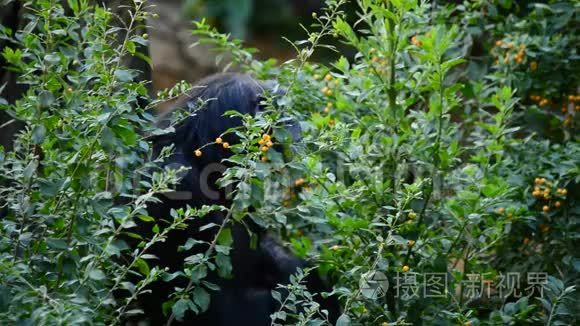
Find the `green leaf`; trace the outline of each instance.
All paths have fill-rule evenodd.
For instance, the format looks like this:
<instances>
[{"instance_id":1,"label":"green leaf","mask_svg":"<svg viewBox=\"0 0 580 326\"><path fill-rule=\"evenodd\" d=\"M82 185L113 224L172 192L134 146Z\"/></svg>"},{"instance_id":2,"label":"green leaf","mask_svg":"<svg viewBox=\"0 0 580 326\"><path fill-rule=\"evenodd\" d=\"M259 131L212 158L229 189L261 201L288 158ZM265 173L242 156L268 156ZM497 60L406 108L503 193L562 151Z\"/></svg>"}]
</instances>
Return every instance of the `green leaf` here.
<instances>
[{"instance_id":1,"label":"green leaf","mask_svg":"<svg viewBox=\"0 0 580 326\"><path fill-rule=\"evenodd\" d=\"M231 228L224 228L220 233L218 237L218 242L220 245L227 246L231 246L233 243L233 239L232 235Z\"/></svg>"},{"instance_id":2,"label":"green leaf","mask_svg":"<svg viewBox=\"0 0 580 326\"><path fill-rule=\"evenodd\" d=\"M91 269L93 270L89 271L89 278L90 278L94 280L102 280L106 278L106 276L101 269Z\"/></svg>"},{"instance_id":3,"label":"green leaf","mask_svg":"<svg viewBox=\"0 0 580 326\"><path fill-rule=\"evenodd\" d=\"M142 275L147 276L150 274L150 269L146 261L142 259L138 259L135 261L135 265L137 269Z\"/></svg>"},{"instance_id":4,"label":"green leaf","mask_svg":"<svg viewBox=\"0 0 580 326\"><path fill-rule=\"evenodd\" d=\"M201 312L205 312L209 307L210 301L210 296L208 292L204 290L201 286L198 286L194 289L193 294L193 299L195 303L200 309Z\"/></svg>"},{"instance_id":5,"label":"green leaf","mask_svg":"<svg viewBox=\"0 0 580 326\"><path fill-rule=\"evenodd\" d=\"M336 326L350 326L351 324L351 320L349 316L345 314L342 314L338 319L336 323Z\"/></svg>"},{"instance_id":6,"label":"green leaf","mask_svg":"<svg viewBox=\"0 0 580 326\"><path fill-rule=\"evenodd\" d=\"M33 143L37 145L42 143L44 140L46 136L46 129L44 125L40 124L39 125L35 125L35 126L32 133L32 137Z\"/></svg>"},{"instance_id":7,"label":"green leaf","mask_svg":"<svg viewBox=\"0 0 580 326\"><path fill-rule=\"evenodd\" d=\"M40 92L38 96L39 103L41 107L46 108L48 107L55 102L55 96L50 92L45 90L45 91Z\"/></svg>"},{"instance_id":8,"label":"green leaf","mask_svg":"<svg viewBox=\"0 0 580 326\"><path fill-rule=\"evenodd\" d=\"M132 80L133 78L133 76L131 72L127 70L119 69L117 69L114 74L117 79L122 82L127 82Z\"/></svg>"},{"instance_id":9,"label":"green leaf","mask_svg":"<svg viewBox=\"0 0 580 326\"><path fill-rule=\"evenodd\" d=\"M64 250L68 249L68 245L65 239L48 238L47 240L46 238L46 244L51 248L55 249Z\"/></svg>"},{"instance_id":10,"label":"green leaf","mask_svg":"<svg viewBox=\"0 0 580 326\"><path fill-rule=\"evenodd\" d=\"M172 313L177 321L182 321L186 311L190 310L190 306L194 303L190 301L192 300L182 298L173 304L172 308Z\"/></svg>"}]
</instances>

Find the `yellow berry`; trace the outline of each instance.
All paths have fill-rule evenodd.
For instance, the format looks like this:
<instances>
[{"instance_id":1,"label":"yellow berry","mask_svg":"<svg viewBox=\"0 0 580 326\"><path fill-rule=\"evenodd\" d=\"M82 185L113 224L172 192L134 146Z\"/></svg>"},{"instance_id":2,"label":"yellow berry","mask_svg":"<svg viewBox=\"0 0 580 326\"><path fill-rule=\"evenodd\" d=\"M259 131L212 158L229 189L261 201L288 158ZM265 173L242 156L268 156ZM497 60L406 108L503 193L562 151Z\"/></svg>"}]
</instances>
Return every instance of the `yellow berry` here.
<instances>
[{"instance_id":1,"label":"yellow berry","mask_svg":"<svg viewBox=\"0 0 580 326\"><path fill-rule=\"evenodd\" d=\"M228 142L224 142L222 145L224 149L228 149L230 145L229 144Z\"/></svg>"},{"instance_id":2,"label":"yellow berry","mask_svg":"<svg viewBox=\"0 0 580 326\"><path fill-rule=\"evenodd\" d=\"M409 218L412 219L416 218L417 214L416 213L412 211L413 212L409 212L408 215Z\"/></svg>"},{"instance_id":3,"label":"yellow berry","mask_svg":"<svg viewBox=\"0 0 580 326\"><path fill-rule=\"evenodd\" d=\"M295 186L302 186L305 182L306 181L302 178L298 178L300 179L295 180Z\"/></svg>"},{"instance_id":4,"label":"yellow berry","mask_svg":"<svg viewBox=\"0 0 580 326\"><path fill-rule=\"evenodd\" d=\"M325 112L323 113L329 113L330 112L330 108L329 107L325 107L323 111Z\"/></svg>"},{"instance_id":5,"label":"yellow berry","mask_svg":"<svg viewBox=\"0 0 580 326\"><path fill-rule=\"evenodd\" d=\"M215 143L219 144L223 143L223 139L220 137L219 137L215 139Z\"/></svg>"},{"instance_id":6,"label":"yellow berry","mask_svg":"<svg viewBox=\"0 0 580 326\"><path fill-rule=\"evenodd\" d=\"M313 77L314 80L319 80L320 79L320 75L319 74L315 74Z\"/></svg>"},{"instance_id":7,"label":"yellow berry","mask_svg":"<svg viewBox=\"0 0 580 326\"><path fill-rule=\"evenodd\" d=\"M261 159L261 161L266 162L268 161L268 158L266 156L262 156Z\"/></svg>"},{"instance_id":8,"label":"yellow berry","mask_svg":"<svg viewBox=\"0 0 580 326\"><path fill-rule=\"evenodd\" d=\"M263 139L260 139L258 142L261 147L263 145L267 142Z\"/></svg>"},{"instance_id":9,"label":"yellow berry","mask_svg":"<svg viewBox=\"0 0 580 326\"><path fill-rule=\"evenodd\" d=\"M505 208L501 207L497 209L497 211L499 214L503 214L505 212Z\"/></svg>"},{"instance_id":10,"label":"yellow berry","mask_svg":"<svg viewBox=\"0 0 580 326\"><path fill-rule=\"evenodd\" d=\"M537 70L538 66L538 63L536 61L532 61L530 64L530 69L533 71Z\"/></svg>"},{"instance_id":11,"label":"yellow berry","mask_svg":"<svg viewBox=\"0 0 580 326\"><path fill-rule=\"evenodd\" d=\"M201 157L202 155L202 151L200 150L196 150L195 149L194 154L196 157Z\"/></svg>"},{"instance_id":12,"label":"yellow berry","mask_svg":"<svg viewBox=\"0 0 580 326\"><path fill-rule=\"evenodd\" d=\"M269 140L266 142L266 146L268 147L272 147L273 146L273 142Z\"/></svg>"},{"instance_id":13,"label":"yellow berry","mask_svg":"<svg viewBox=\"0 0 580 326\"><path fill-rule=\"evenodd\" d=\"M500 40L497 40L495 44L498 48L500 46L504 43Z\"/></svg>"},{"instance_id":14,"label":"yellow berry","mask_svg":"<svg viewBox=\"0 0 580 326\"><path fill-rule=\"evenodd\" d=\"M410 248L412 248L415 244L416 243L415 240L410 240L407 242L407 246Z\"/></svg>"},{"instance_id":15,"label":"yellow berry","mask_svg":"<svg viewBox=\"0 0 580 326\"><path fill-rule=\"evenodd\" d=\"M260 150L263 152L267 152L269 148L270 147L264 146L262 146Z\"/></svg>"},{"instance_id":16,"label":"yellow berry","mask_svg":"<svg viewBox=\"0 0 580 326\"><path fill-rule=\"evenodd\" d=\"M272 137L268 134L264 133L262 136L262 139L266 141L270 140L271 138Z\"/></svg>"},{"instance_id":17,"label":"yellow berry","mask_svg":"<svg viewBox=\"0 0 580 326\"><path fill-rule=\"evenodd\" d=\"M328 102L326 105L326 107L330 107L329 108L333 107L333 103L332 102Z\"/></svg>"},{"instance_id":18,"label":"yellow berry","mask_svg":"<svg viewBox=\"0 0 580 326\"><path fill-rule=\"evenodd\" d=\"M339 246L337 245L333 245L330 249L334 251L337 251L339 248Z\"/></svg>"},{"instance_id":19,"label":"yellow berry","mask_svg":"<svg viewBox=\"0 0 580 326\"><path fill-rule=\"evenodd\" d=\"M406 265L405 264L402 268L402 272L406 273L407 272L410 270L410 267Z\"/></svg>"},{"instance_id":20,"label":"yellow berry","mask_svg":"<svg viewBox=\"0 0 580 326\"><path fill-rule=\"evenodd\" d=\"M332 76L329 72L328 74L326 74L324 79L327 81L333 80L332 79L333 77Z\"/></svg>"}]
</instances>

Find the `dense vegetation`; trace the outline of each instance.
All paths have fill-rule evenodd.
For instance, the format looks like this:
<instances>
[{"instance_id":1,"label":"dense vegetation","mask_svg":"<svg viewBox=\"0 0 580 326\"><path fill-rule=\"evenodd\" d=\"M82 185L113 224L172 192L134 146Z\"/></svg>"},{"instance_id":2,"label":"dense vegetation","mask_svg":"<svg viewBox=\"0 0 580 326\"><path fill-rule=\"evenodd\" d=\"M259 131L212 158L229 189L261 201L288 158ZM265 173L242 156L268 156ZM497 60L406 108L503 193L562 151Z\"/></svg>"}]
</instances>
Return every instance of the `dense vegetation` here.
<instances>
[{"instance_id":1,"label":"dense vegetation","mask_svg":"<svg viewBox=\"0 0 580 326\"><path fill-rule=\"evenodd\" d=\"M580 119L579 18L580 6L577 2L467 1L460 4L422 3L412 0L358 0L356 12L342 10L346 0L330 0L304 41L294 42L297 59L282 63L254 60L252 51L200 21L194 33L231 59L235 67L260 79L276 79L287 92L282 98L269 98L266 113L244 119L244 128L234 129L243 142L230 145L232 167L224 173L223 186L236 183L232 206L173 211L173 225L161 232L145 208L159 193L170 190L180 171L162 170L151 159L149 135L172 131L153 128L152 108L188 89L185 83L163 92L145 108L141 104L148 96L145 81L136 81L137 72L124 66L126 56L140 56L136 45L147 45L147 36L131 33L144 25L146 2L136 0L131 21L125 28L113 27L111 12L83 1L67 0L67 14L59 0L29 0L26 26L19 31L0 28L0 37L11 41L1 52L8 69L18 73L26 92L14 104L0 99L0 107L25 125L10 151L0 150L0 205L0 324L114 324L140 311L127 308L151 280L185 277L193 280L195 291L176 290L174 298L166 304L167 312L179 320L185 310L204 311L215 287L204 279L208 268L228 272L228 228L219 234L219 250L191 260L183 272L170 274L153 267L147 248L171 235L171 230L214 209L227 211L235 224L249 218L279 234L297 255L310 258L316 268L305 272L320 273L333 285L343 304L339 325L360 324L569 325L578 323L580 259L577 248L580 235L580 151L578 131ZM324 325L324 315L301 284L302 273L286 286L290 295L272 294L284 304L273 317L273 324ZM303 139L294 145L293 161L287 163L273 148L262 146L261 131L272 128L274 142L285 142L284 120L272 102L302 123ZM357 52L325 65L308 61L315 51L332 49L337 40ZM150 223L155 236L147 239L132 231L137 219ZM121 234L143 241L140 249L130 252ZM134 295L117 303L111 294L121 287ZM140 283L128 282L128 274L142 275ZM118 42L119 30L127 37Z\"/></svg>"}]
</instances>

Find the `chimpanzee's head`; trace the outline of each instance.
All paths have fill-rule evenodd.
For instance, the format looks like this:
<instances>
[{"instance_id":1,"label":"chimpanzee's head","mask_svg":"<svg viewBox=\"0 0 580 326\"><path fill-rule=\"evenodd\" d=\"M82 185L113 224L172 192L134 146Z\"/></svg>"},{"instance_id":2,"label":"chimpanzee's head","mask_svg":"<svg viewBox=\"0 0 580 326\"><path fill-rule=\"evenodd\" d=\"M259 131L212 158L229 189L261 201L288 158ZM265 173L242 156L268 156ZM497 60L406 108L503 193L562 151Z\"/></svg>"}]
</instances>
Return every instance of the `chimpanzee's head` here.
<instances>
[{"instance_id":1,"label":"chimpanzee's head","mask_svg":"<svg viewBox=\"0 0 580 326\"><path fill-rule=\"evenodd\" d=\"M237 111L243 114L254 115L263 110L264 93L268 92L275 98L283 95L283 91L277 87L274 81L258 81L246 74L230 73L212 75L199 81L192 89L177 100L172 111L179 109L183 109L194 112L190 116L176 126L174 133L167 137L162 137L161 143L170 143L179 144L182 150L191 152L198 148L213 141L229 129L240 126L242 122L240 117L225 116L226 111ZM200 157L200 162L216 162L221 160L224 156L218 151L212 150ZM299 137L300 130L297 123L289 123L285 125L295 141ZM236 136L230 133L224 136L224 140L232 144L237 141ZM160 123L162 127L169 122L162 116Z\"/></svg>"},{"instance_id":2,"label":"chimpanzee's head","mask_svg":"<svg viewBox=\"0 0 580 326\"><path fill-rule=\"evenodd\" d=\"M267 93L275 99L283 94L274 81L257 81L248 75L235 73L225 73L210 76L201 80L188 92L180 97L166 116L170 115L176 110L185 110L191 114L175 126L175 132L155 138L155 152L158 153L163 147L171 144L175 145L174 154L166 164L183 165L195 170L182 180L182 190L192 191L194 195L199 194L198 190L207 195L206 191L197 188L209 187L211 192L218 190L213 186L225 168L221 161L231 155L231 151L218 144L212 144L216 138L222 136L223 141L233 145L239 141L238 137L232 132L226 133L229 129L241 126L243 121L238 117L225 115L226 111L237 111L243 114L255 115L264 110L264 94ZM297 123L291 122L284 125L294 141L299 138L300 129ZM211 144L203 148L203 155L195 157L195 150L207 144ZM169 119L162 117L160 121L161 128L168 125ZM281 149L275 145L274 149Z\"/></svg>"}]
</instances>

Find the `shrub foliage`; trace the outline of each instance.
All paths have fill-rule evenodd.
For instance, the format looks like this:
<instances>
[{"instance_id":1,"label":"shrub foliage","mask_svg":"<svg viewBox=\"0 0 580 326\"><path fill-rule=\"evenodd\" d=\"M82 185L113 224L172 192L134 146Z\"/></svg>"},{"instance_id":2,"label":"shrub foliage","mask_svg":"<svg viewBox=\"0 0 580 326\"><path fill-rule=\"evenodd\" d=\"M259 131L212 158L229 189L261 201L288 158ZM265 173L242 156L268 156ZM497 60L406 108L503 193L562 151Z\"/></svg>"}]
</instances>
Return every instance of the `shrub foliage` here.
<instances>
[{"instance_id":1,"label":"shrub foliage","mask_svg":"<svg viewBox=\"0 0 580 326\"><path fill-rule=\"evenodd\" d=\"M147 213L147 205L177 182L180 170L160 169L152 156L149 136L172 131L155 129L151 110L160 101L180 94L189 86L183 83L148 100L146 85L124 62L128 56L144 56L136 51L138 45L147 45L147 36L135 33L148 16L145 2L136 0L127 26L113 28L111 11L84 1L67 0L66 12L59 0L27 1L26 24L22 30L0 29L0 36L11 43L1 51L9 69L17 73L25 91L15 103L0 102L0 107L26 126L15 137L13 151L0 151L1 217L0 225L0 321L7 324L115 324L141 312L131 304L153 279L189 278L188 288L178 289L165 307L172 320L181 318L186 310L205 311L216 286L204 280L208 270L218 269L223 276L231 272L227 256L231 242L228 225L250 219L279 234L297 255L313 260L314 269L299 272L283 290L272 293L282 306L272 317L272 324L325 324L326 318L301 282L305 273L320 273L334 285L334 292L340 296L343 312L337 324L574 324L579 319L577 292L580 261L576 249L580 235L578 115L580 108L578 57L578 5L572 2L468 1L458 4L371 0L355 0L356 12L344 11L345 0L329 0L305 40L293 42L297 58L283 63L254 60L254 52L200 21L194 33L232 60L233 66L260 79L276 79L286 91L283 97L266 99L264 114L243 117L244 126L228 131L237 134L242 142L229 146L233 154L221 185L236 184L231 207L207 207L173 211L171 227L161 230ZM147 248L209 210L225 210L228 215L209 251L188 260L184 271L172 273L156 268ZM290 142L283 127L289 115L300 121L304 138L293 145L293 158L286 162L276 150L261 146L261 131L271 128L275 142ZM315 51L334 51L338 59L326 65L308 61ZM150 223L154 236L148 239L133 231L136 219ZM131 252L121 235L141 240L139 248ZM130 291L131 297L115 301L112 295L117 288ZM340 53L331 43L345 43L348 53ZM130 282L128 275L141 275L139 283ZM192 238L182 249L189 250L196 242ZM157 161L172 151L168 147Z\"/></svg>"}]
</instances>

